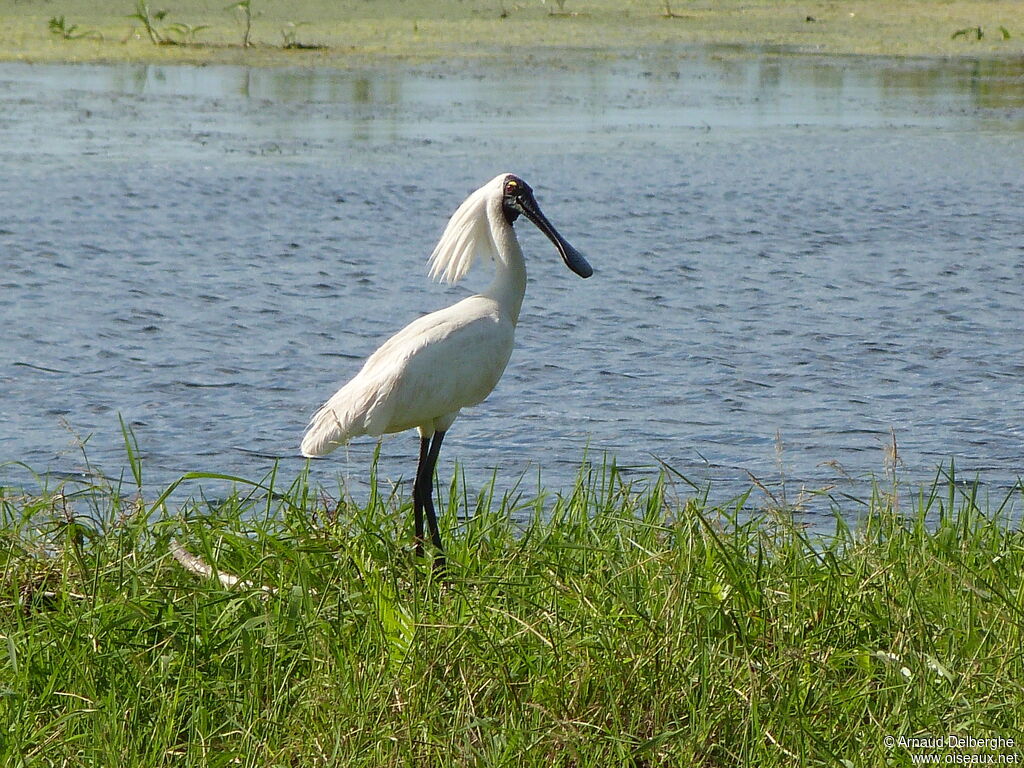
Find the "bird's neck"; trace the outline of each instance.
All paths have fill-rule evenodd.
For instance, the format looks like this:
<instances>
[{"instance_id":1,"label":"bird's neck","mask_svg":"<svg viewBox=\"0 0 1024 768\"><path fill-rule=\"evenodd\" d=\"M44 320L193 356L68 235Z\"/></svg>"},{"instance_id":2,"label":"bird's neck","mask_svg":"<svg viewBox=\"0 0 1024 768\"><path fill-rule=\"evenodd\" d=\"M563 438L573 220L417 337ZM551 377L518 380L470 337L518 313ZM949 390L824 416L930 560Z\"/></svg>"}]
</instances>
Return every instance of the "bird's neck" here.
<instances>
[{"instance_id":1,"label":"bird's neck","mask_svg":"<svg viewBox=\"0 0 1024 768\"><path fill-rule=\"evenodd\" d=\"M511 226L506 223L503 227L491 227L498 253L496 264L496 273L493 281L483 295L493 299L498 303L514 324L517 324L526 288L526 272L523 254L515 234Z\"/></svg>"}]
</instances>

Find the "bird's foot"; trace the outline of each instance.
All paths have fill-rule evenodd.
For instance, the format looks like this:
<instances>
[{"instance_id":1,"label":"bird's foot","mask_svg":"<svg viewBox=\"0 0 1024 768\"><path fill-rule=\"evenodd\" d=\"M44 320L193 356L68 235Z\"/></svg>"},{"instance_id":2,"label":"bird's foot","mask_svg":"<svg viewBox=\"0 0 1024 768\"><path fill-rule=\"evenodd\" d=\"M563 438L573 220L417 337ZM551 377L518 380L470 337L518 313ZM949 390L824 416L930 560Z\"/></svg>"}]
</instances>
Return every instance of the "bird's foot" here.
<instances>
[{"instance_id":1,"label":"bird's foot","mask_svg":"<svg viewBox=\"0 0 1024 768\"><path fill-rule=\"evenodd\" d=\"M443 550L435 549L434 552L432 567L435 575L442 575L446 572L447 564L446 557ZM414 546L415 559L421 559L425 557L425 542L420 539L416 539Z\"/></svg>"},{"instance_id":2,"label":"bird's foot","mask_svg":"<svg viewBox=\"0 0 1024 768\"><path fill-rule=\"evenodd\" d=\"M445 554L439 552L435 554L433 562L433 571L435 576L442 579L447 573L447 566Z\"/></svg>"}]
</instances>

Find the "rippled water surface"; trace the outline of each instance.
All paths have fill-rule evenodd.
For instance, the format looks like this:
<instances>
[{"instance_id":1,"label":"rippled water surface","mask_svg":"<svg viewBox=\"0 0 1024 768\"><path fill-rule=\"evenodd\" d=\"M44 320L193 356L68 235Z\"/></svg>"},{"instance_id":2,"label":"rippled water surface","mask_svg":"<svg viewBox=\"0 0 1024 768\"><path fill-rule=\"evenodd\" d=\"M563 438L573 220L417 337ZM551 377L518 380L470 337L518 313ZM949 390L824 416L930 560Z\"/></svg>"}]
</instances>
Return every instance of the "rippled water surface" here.
<instances>
[{"instance_id":1,"label":"rippled water surface","mask_svg":"<svg viewBox=\"0 0 1024 768\"><path fill-rule=\"evenodd\" d=\"M541 233L519 223L531 275L513 360L490 400L460 417L445 444L442 477L457 457L472 482L483 482L497 466L500 486L509 488L524 471L554 491L569 486L586 449L646 472L659 458L722 498L749 486L749 472L767 483L859 493L885 469L885 448L896 434L905 482L927 482L949 460L1000 499L1024 472L1024 72L1009 65L834 60L685 52L625 61L507 69L477 63L385 68L361 72L136 66L0 66L0 459L64 474L83 470L82 439L91 464L116 477L125 463L117 414L133 425L152 484L192 469L260 476L278 458L289 475L303 466L296 447L308 415L392 330L483 285L485 273L454 289L429 283L424 263L452 210L468 192L500 171L515 170L532 183L548 216L596 267L588 282L569 274ZM319 480L364 478L375 441L366 438L312 469ZM394 480L411 475L417 442L411 433L383 441L381 475ZM8 465L0 479L17 480L23 470Z\"/></svg>"}]
</instances>

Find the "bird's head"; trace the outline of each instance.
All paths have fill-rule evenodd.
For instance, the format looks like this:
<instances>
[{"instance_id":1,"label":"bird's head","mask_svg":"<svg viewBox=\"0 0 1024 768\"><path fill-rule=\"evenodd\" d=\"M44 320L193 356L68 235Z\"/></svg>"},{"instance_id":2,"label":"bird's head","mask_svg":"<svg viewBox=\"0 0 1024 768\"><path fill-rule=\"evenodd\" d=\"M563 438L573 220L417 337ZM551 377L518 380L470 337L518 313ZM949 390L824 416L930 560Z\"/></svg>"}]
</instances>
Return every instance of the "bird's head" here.
<instances>
[{"instance_id":1,"label":"bird's head","mask_svg":"<svg viewBox=\"0 0 1024 768\"><path fill-rule=\"evenodd\" d=\"M500 260L499 248L496 238L497 230L509 227L522 215L534 223L553 243L567 266L583 278L593 275L593 270L584 257L563 238L541 212L529 185L516 175L507 173L499 175L469 195L452 216L430 258L430 273L433 278L455 284L466 274L478 257L489 257L494 260Z\"/></svg>"},{"instance_id":2,"label":"bird's head","mask_svg":"<svg viewBox=\"0 0 1024 768\"><path fill-rule=\"evenodd\" d=\"M511 226L522 214L539 228L551 241L555 246L567 267L584 279L593 275L593 269L582 254L564 239L542 213L534 197L532 188L524 181L514 174L505 174L501 184L502 210L506 220Z\"/></svg>"}]
</instances>

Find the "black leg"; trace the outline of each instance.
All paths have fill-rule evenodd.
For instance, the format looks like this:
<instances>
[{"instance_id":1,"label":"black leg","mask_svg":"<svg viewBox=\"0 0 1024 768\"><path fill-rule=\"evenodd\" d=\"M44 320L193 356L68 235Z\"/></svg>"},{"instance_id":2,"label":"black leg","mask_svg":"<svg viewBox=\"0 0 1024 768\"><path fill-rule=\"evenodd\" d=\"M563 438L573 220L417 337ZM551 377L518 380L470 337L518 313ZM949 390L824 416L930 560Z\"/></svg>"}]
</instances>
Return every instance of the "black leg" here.
<instances>
[{"instance_id":1,"label":"black leg","mask_svg":"<svg viewBox=\"0 0 1024 768\"><path fill-rule=\"evenodd\" d=\"M423 554L424 512L426 517L426 525L436 552L434 563L435 568L439 570L445 568L445 559L433 499L433 477L440 449L445 432L434 432L433 439L421 438L420 457L414 489L414 508L416 528L416 552L419 557Z\"/></svg>"},{"instance_id":2,"label":"black leg","mask_svg":"<svg viewBox=\"0 0 1024 768\"><path fill-rule=\"evenodd\" d=\"M423 556L424 524L424 504L422 490L422 479L431 441L429 437L421 437L419 457L416 476L413 488L414 515L415 525L415 550L418 557Z\"/></svg>"},{"instance_id":3,"label":"black leg","mask_svg":"<svg viewBox=\"0 0 1024 768\"><path fill-rule=\"evenodd\" d=\"M433 501L433 478L440 449L445 433L439 431L434 434L427 457L428 463L425 479L425 490L424 501L429 529L433 543L439 553L443 553L443 547ZM441 560L443 566L443 554Z\"/></svg>"}]
</instances>

